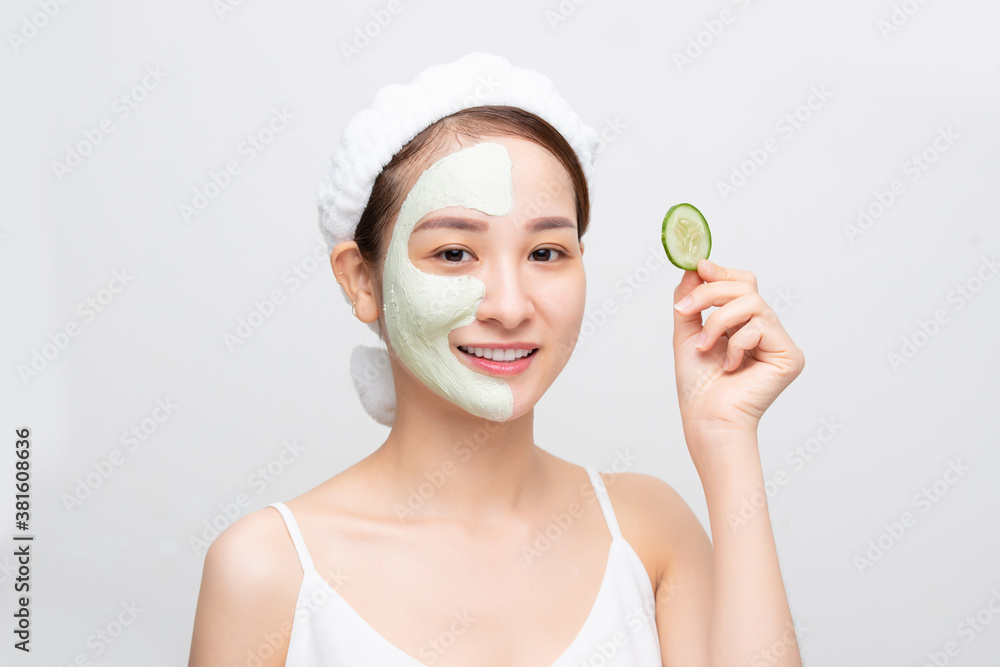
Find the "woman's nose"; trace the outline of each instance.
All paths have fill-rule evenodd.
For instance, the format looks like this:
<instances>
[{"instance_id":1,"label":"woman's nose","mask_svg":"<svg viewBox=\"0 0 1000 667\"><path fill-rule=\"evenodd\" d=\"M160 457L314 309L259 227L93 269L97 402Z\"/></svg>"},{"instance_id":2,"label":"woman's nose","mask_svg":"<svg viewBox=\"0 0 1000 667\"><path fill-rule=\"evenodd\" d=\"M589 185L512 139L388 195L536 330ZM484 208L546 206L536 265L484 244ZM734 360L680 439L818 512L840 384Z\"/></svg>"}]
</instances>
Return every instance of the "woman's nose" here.
<instances>
[{"instance_id":1,"label":"woman's nose","mask_svg":"<svg viewBox=\"0 0 1000 667\"><path fill-rule=\"evenodd\" d=\"M493 320L507 329L513 329L532 317L536 311L529 278L522 268L506 265L494 265L480 277L485 282L485 295L476 312L477 319L481 321Z\"/></svg>"}]
</instances>

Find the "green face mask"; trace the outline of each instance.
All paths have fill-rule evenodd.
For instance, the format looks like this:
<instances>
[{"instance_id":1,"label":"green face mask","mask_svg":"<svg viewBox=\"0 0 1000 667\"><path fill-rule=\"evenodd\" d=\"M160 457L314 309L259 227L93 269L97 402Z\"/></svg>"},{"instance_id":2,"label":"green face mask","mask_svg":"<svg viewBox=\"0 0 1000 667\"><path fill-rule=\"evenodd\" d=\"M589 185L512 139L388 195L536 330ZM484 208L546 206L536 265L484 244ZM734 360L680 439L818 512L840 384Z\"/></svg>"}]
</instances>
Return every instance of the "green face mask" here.
<instances>
[{"instance_id":1,"label":"green face mask","mask_svg":"<svg viewBox=\"0 0 1000 667\"><path fill-rule=\"evenodd\" d=\"M405 199L393 231L386 258L383 279L383 299L388 336L397 355L410 371L435 392L474 415L496 421L508 420L513 411L513 394L505 381L474 372L459 361L449 345L448 336L452 330L472 323L485 293L485 283L470 276L453 277L427 274L417 269L408 258L408 242L416 222L433 211L454 206L474 209L492 216L508 215L513 209L512 165L507 149L499 144L485 142L453 153L436 162L421 175Z\"/></svg>"}]
</instances>

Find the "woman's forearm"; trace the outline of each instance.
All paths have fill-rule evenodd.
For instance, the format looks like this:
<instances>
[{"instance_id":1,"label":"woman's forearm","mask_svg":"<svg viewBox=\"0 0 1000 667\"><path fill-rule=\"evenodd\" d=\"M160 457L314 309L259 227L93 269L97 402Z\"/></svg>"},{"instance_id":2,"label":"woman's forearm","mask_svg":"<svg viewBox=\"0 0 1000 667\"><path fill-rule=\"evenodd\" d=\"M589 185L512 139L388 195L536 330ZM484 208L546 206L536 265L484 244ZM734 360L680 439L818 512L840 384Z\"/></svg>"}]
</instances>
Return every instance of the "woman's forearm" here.
<instances>
[{"instance_id":1,"label":"woman's forearm","mask_svg":"<svg viewBox=\"0 0 1000 667\"><path fill-rule=\"evenodd\" d=\"M693 450L701 454L695 462L706 494L713 546L714 578L712 616L710 635L711 667L800 667L801 660L795 632L781 575L768 510L756 432L715 432L700 435L701 440Z\"/></svg>"}]
</instances>

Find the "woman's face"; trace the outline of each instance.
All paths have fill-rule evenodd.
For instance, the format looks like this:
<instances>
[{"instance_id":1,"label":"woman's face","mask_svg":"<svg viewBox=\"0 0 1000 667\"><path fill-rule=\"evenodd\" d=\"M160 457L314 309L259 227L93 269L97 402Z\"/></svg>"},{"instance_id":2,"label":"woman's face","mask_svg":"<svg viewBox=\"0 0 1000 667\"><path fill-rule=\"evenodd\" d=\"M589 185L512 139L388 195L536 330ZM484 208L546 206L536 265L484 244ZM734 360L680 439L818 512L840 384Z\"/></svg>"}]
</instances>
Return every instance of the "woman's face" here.
<instances>
[{"instance_id":1,"label":"woman's face","mask_svg":"<svg viewBox=\"0 0 1000 667\"><path fill-rule=\"evenodd\" d=\"M386 323L391 345L406 367L438 395L476 415L499 421L516 418L528 412L560 373L576 343L584 311L585 295L582 244L578 241L575 199L571 178L556 158L539 145L519 137L485 137L469 148L458 148L424 172L408 195L390 241L383 282Z\"/></svg>"}]
</instances>

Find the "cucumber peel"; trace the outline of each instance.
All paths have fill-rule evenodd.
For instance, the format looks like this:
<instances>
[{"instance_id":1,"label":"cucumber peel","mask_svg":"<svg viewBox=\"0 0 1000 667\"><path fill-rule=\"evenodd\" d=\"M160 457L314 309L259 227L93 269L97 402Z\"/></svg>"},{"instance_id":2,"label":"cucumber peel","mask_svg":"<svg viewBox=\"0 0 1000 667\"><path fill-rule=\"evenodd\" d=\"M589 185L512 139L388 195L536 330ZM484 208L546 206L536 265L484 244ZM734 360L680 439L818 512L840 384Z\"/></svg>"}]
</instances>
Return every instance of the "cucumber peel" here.
<instances>
[{"instance_id":1,"label":"cucumber peel","mask_svg":"<svg viewBox=\"0 0 1000 667\"><path fill-rule=\"evenodd\" d=\"M663 220L661 232L661 240L669 261L679 268L686 270L696 270L699 259L708 258L711 250L711 235L707 221L700 211L691 204L683 203L672 206L668 211Z\"/></svg>"}]
</instances>

